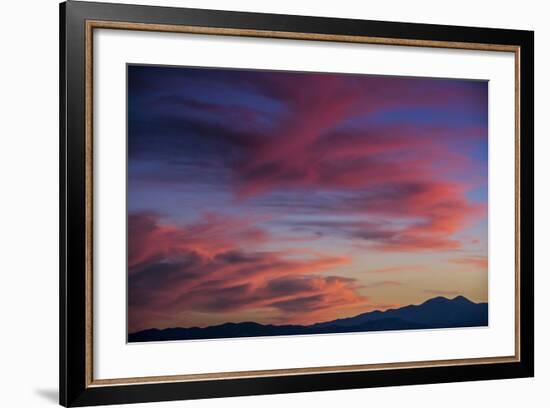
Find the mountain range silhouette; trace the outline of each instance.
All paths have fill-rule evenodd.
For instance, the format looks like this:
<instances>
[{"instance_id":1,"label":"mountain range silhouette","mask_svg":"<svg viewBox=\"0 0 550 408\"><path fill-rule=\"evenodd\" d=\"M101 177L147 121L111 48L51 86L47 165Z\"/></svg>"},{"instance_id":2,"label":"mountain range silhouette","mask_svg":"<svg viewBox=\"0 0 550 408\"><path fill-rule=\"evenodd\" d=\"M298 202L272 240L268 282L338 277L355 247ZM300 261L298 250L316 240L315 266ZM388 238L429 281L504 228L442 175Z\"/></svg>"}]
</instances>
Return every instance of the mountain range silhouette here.
<instances>
[{"instance_id":1,"label":"mountain range silhouette","mask_svg":"<svg viewBox=\"0 0 550 408\"><path fill-rule=\"evenodd\" d=\"M475 303L461 295L451 299L440 296L428 300L421 304L382 311L373 311L346 318L308 325L266 325L253 322L229 323L201 328L197 327L185 328L148 329L128 334L128 342L166 341L229 338L269 336L360 332L397 330L488 326L488 303Z\"/></svg>"}]
</instances>

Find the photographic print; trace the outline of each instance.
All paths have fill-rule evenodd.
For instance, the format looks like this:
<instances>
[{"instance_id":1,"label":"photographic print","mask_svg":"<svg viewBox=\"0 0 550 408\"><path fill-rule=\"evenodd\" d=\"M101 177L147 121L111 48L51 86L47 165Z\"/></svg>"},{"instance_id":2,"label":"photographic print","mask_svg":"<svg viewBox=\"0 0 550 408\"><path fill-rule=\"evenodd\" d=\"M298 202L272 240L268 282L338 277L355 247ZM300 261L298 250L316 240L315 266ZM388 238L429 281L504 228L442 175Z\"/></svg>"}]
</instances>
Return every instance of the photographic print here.
<instances>
[{"instance_id":1,"label":"photographic print","mask_svg":"<svg viewBox=\"0 0 550 408\"><path fill-rule=\"evenodd\" d=\"M445 329L488 325L488 82L479 80L382 76L375 75L142 65L127 65L128 221L127 329L129 342L172 341L286 335L312 335L393 330Z\"/></svg>"},{"instance_id":2,"label":"photographic print","mask_svg":"<svg viewBox=\"0 0 550 408\"><path fill-rule=\"evenodd\" d=\"M71 1L60 3L59 26L59 400L64 407L135 403L533 377L534 361L534 31L134 5Z\"/></svg>"}]
</instances>

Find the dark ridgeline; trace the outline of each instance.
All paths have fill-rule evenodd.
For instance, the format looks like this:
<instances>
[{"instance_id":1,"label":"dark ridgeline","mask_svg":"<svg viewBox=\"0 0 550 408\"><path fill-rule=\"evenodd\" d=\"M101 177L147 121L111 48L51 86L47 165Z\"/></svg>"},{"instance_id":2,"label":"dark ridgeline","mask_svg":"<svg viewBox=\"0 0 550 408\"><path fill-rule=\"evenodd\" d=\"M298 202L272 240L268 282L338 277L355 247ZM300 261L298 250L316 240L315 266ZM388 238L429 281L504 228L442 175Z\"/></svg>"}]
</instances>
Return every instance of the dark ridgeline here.
<instances>
[{"instance_id":1,"label":"dark ridgeline","mask_svg":"<svg viewBox=\"0 0 550 408\"><path fill-rule=\"evenodd\" d=\"M300 325L264 325L252 322L234 323L229 323L201 328L197 327L185 328L149 329L129 334L128 341L134 342L228 338L288 335L359 332L393 330L423 329L488 326L488 303L474 303L461 295L453 299L442 297L437 297L430 299L419 305L411 305L396 309L369 312L352 317L304 326Z\"/></svg>"}]
</instances>

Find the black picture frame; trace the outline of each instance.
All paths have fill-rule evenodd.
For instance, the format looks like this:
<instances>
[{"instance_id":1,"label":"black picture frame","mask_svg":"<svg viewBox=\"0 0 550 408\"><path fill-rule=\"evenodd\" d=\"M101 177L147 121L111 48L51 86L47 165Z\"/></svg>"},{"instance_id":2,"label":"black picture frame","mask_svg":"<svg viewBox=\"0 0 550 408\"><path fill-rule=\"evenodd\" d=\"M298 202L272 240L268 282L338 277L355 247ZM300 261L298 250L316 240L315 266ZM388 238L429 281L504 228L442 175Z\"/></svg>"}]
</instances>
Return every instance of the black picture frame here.
<instances>
[{"instance_id":1,"label":"black picture frame","mask_svg":"<svg viewBox=\"0 0 550 408\"><path fill-rule=\"evenodd\" d=\"M60 5L60 301L60 403L65 406L81 406L284 393L495 379L530 377L534 375L534 33L529 31L373 21L160 7L69 1ZM522 203L519 218L519 243L521 250L517 263L519 269L519 356L518 361L488 364L469 364L322 373L223 379L132 384L104 384L97 386L89 381L87 370L87 351L88 343L87 310L90 301L85 270L87 252L86 211L87 194L86 171L86 22L91 20L204 27L347 36L365 36L377 38L501 45L519 47L519 131L521 135L521 147L518 151L520 179L517 195Z\"/></svg>"}]
</instances>

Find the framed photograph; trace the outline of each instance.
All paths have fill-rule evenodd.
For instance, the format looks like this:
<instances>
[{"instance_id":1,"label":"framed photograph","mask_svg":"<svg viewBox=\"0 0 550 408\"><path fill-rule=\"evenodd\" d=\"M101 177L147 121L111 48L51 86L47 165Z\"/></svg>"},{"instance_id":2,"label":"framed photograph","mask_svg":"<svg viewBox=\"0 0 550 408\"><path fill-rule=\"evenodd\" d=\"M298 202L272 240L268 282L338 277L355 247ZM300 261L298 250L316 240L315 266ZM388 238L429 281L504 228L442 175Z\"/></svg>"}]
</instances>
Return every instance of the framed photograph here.
<instances>
[{"instance_id":1,"label":"framed photograph","mask_svg":"<svg viewBox=\"0 0 550 408\"><path fill-rule=\"evenodd\" d=\"M526 31L67 1L60 7L60 192L60 404L80 406L522 377L534 376L533 270L534 204L533 168L534 33Z\"/></svg>"}]
</instances>

